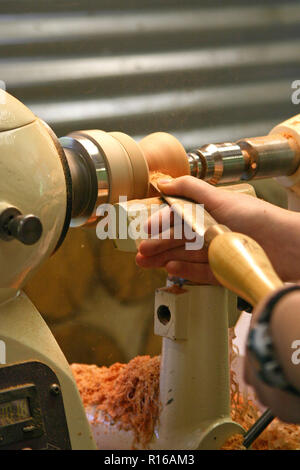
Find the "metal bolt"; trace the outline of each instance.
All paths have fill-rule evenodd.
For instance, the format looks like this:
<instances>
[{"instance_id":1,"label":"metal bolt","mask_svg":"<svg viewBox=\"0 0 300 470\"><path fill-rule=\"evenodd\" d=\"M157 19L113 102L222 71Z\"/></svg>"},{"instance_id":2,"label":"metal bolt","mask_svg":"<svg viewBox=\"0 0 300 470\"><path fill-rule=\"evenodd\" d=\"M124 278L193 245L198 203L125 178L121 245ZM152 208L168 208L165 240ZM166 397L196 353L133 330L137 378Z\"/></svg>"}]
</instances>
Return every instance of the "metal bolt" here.
<instances>
[{"instance_id":1,"label":"metal bolt","mask_svg":"<svg viewBox=\"0 0 300 470\"><path fill-rule=\"evenodd\" d=\"M56 396L60 394L60 386L57 384L52 384L50 388L50 390L51 394Z\"/></svg>"},{"instance_id":2,"label":"metal bolt","mask_svg":"<svg viewBox=\"0 0 300 470\"><path fill-rule=\"evenodd\" d=\"M34 431L36 428L34 425L27 425L29 426L25 426L23 429L24 434L25 433Z\"/></svg>"}]
</instances>

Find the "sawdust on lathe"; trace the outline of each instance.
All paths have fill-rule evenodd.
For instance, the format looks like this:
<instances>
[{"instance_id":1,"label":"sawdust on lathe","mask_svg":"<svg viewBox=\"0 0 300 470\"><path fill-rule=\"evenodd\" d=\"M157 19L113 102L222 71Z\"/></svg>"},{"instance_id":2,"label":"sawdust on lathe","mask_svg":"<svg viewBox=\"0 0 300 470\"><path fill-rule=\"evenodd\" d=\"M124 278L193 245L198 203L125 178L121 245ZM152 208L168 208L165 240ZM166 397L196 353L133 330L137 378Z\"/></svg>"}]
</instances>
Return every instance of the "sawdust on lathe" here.
<instances>
[{"instance_id":1,"label":"sawdust on lathe","mask_svg":"<svg viewBox=\"0 0 300 470\"><path fill-rule=\"evenodd\" d=\"M124 430L130 430L134 432L135 439L133 446L146 448L152 438L155 426L158 421L160 410L159 393L160 357L138 356L127 364L116 363L109 367L98 367L94 365L73 364L71 367L81 395L84 405L95 405L101 410ZM234 330L230 328L229 344L231 371L231 414L232 420L238 423L247 431L255 422L261 413L255 403L245 394L241 391L232 365L238 354L238 349L232 344L235 336ZM288 424L275 419L257 439L251 447L257 450L300 450L300 425ZM240 433L230 437L222 447L223 450L240 450L245 449L243 445L243 438Z\"/></svg>"},{"instance_id":2,"label":"sawdust on lathe","mask_svg":"<svg viewBox=\"0 0 300 470\"><path fill-rule=\"evenodd\" d=\"M232 366L239 354L238 348L233 343L235 336L234 328L229 329L230 373L231 395L231 414L232 420L238 423L247 431L258 419L261 413L256 404L251 400L247 394L241 391L236 375ZM269 425L265 430L254 442L251 448L255 450L300 450L300 425L291 424L285 423L276 418ZM243 438L239 433L230 437L222 447L222 450L242 450L246 448L243 445Z\"/></svg>"},{"instance_id":3,"label":"sawdust on lathe","mask_svg":"<svg viewBox=\"0 0 300 470\"><path fill-rule=\"evenodd\" d=\"M110 419L119 424L120 428L127 431L130 430L134 432L135 439L132 446L141 445L145 448L153 435L155 424L158 420L160 408L159 393L160 357L138 356L126 364L117 363L108 368L91 365L73 364L71 368L84 404L85 405L97 405L98 409L108 415Z\"/></svg>"}]
</instances>

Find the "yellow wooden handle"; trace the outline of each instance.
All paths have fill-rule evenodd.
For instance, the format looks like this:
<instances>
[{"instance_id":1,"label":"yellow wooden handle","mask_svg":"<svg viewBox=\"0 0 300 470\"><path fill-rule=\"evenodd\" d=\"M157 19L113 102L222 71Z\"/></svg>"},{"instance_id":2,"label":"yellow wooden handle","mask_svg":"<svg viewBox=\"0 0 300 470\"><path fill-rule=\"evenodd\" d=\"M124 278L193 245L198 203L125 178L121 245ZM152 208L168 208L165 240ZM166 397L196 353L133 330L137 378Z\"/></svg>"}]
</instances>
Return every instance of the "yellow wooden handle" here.
<instances>
[{"instance_id":1,"label":"yellow wooden handle","mask_svg":"<svg viewBox=\"0 0 300 470\"><path fill-rule=\"evenodd\" d=\"M215 276L222 285L233 291L254 306L262 299L273 291L284 285L275 272L266 254L259 244L249 237L243 234L227 231L225 231L215 236L209 243L208 256L210 266Z\"/></svg>"},{"instance_id":2,"label":"yellow wooden handle","mask_svg":"<svg viewBox=\"0 0 300 470\"><path fill-rule=\"evenodd\" d=\"M249 237L243 234L232 232L228 227L218 224L207 211L204 211L204 217L203 224L199 227L194 218L194 212L192 211L190 216L185 212L186 204L196 205L195 201L188 201L185 199L165 195L160 193L161 197L167 201L186 222L198 235L203 236L208 247L208 257L210 266L215 276L221 284L231 290L254 306L262 299L270 293L283 285L274 270L271 263L266 254L259 244ZM155 181L151 183L159 193L160 192Z\"/></svg>"}]
</instances>

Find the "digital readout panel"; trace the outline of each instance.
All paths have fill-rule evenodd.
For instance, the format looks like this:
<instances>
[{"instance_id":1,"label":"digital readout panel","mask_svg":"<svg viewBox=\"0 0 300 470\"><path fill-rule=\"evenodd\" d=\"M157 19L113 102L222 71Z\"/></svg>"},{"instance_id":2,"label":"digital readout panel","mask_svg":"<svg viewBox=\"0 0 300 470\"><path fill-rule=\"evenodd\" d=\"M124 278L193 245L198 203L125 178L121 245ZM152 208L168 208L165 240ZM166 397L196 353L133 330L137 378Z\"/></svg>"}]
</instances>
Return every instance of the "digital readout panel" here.
<instances>
[{"instance_id":1,"label":"digital readout panel","mask_svg":"<svg viewBox=\"0 0 300 470\"><path fill-rule=\"evenodd\" d=\"M5 426L14 424L26 420L31 417L29 404L29 400L26 398L22 398L7 402L0 403L0 426Z\"/></svg>"}]
</instances>

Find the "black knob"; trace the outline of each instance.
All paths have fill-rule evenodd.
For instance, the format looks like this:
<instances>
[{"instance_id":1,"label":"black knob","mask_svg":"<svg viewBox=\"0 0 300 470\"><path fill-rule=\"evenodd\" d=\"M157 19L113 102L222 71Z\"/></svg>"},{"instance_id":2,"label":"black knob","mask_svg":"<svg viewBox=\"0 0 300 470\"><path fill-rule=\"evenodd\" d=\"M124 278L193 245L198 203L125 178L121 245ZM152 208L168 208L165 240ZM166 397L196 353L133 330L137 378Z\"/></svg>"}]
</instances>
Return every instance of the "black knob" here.
<instances>
[{"instance_id":1,"label":"black knob","mask_svg":"<svg viewBox=\"0 0 300 470\"><path fill-rule=\"evenodd\" d=\"M14 238L26 245L32 245L36 243L40 238L42 234L43 228L40 220L38 217L31 214L27 215L22 215L20 211L14 207L11 207L4 209L0 215L0 238L7 241L11 240Z\"/></svg>"}]
</instances>

